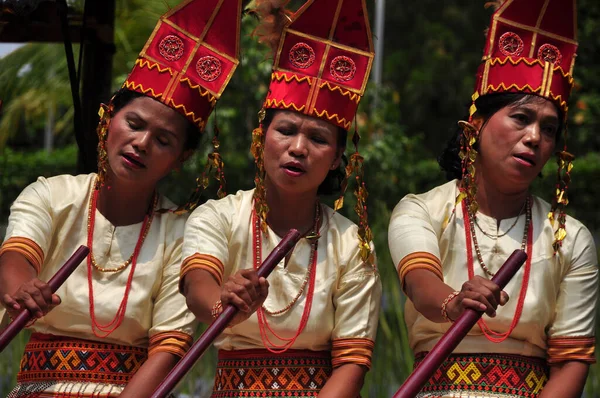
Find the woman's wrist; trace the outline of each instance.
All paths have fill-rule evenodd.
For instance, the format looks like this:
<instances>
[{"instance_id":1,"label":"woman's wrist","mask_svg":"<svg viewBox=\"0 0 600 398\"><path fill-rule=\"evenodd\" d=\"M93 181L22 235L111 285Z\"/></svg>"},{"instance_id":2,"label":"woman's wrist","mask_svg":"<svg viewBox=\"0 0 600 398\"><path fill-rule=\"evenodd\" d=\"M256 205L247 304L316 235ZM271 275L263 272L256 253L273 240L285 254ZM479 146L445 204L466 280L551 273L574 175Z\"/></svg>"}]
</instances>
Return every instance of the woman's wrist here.
<instances>
[{"instance_id":1,"label":"woman's wrist","mask_svg":"<svg viewBox=\"0 0 600 398\"><path fill-rule=\"evenodd\" d=\"M448 307L451 301L455 299L460 293L459 291L455 291L448 295L442 303L441 310L441 314L444 319L448 322L452 323L457 319L453 319L449 316L448 311Z\"/></svg>"}]
</instances>

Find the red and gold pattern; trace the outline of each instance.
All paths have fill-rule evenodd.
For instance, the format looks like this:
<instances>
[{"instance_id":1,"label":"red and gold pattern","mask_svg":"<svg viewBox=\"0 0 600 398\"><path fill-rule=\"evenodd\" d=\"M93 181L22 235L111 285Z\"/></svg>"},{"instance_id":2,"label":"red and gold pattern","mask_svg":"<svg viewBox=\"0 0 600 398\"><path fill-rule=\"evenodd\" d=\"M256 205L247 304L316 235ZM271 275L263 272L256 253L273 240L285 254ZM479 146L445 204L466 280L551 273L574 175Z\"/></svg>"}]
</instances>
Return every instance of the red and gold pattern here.
<instances>
[{"instance_id":1,"label":"red and gold pattern","mask_svg":"<svg viewBox=\"0 0 600 398\"><path fill-rule=\"evenodd\" d=\"M178 111L202 130L209 116L238 65L239 41L241 14L241 0L187 0L161 17L151 36L139 55L134 67L123 86L129 89L152 97Z\"/></svg>"},{"instance_id":2,"label":"red and gold pattern","mask_svg":"<svg viewBox=\"0 0 600 398\"><path fill-rule=\"evenodd\" d=\"M34 268L37 274L39 274L44 258L44 254L40 246L31 239L20 237L12 237L5 241L0 248L0 256L7 252L16 252L21 254L26 257L29 262Z\"/></svg>"},{"instance_id":3,"label":"red and gold pattern","mask_svg":"<svg viewBox=\"0 0 600 398\"><path fill-rule=\"evenodd\" d=\"M310 116L318 117L347 130L352 124L360 99L364 93L371 68L374 54L365 0L309 0L294 16L283 32L274 64L270 86L264 108L292 109Z\"/></svg>"},{"instance_id":4,"label":"red and gold pattern","mask_svg":"<svg viewBox=\"0 0 600 398\"><path fill-rule=\"evenodd\" d=\"M548 339L548 363L552 365L558 363L565 361L579 361L589 363L591 364L596 362L595 357L595 338L583 336L584 337L556 337Z\"/></svg>"},{"instance_id":5,"label":"red and gold pattern","mask_svg":"<svg viewBox=\"0 0 600 398\"><path fill-rule=\"evenodd\" d=\"M432 254L425 252L415 252L404 257L397 266L397 270L402 287L404 291L404 281L407 274L411 271L417 269L425 269L434 273L439 279L443 281L443 273L440 260Z\"/></svg>"},{"instance_id":6,"label":"red and gold pattern","mask_svg":"<svg viewBox=\"0 0 600 398\"><path fill-rule=\"evenodd\" d=\"M492 16L482 63L478 69L476 91L481 95L502 92L510 92L536 94L555 102L557 106L566 113L567 109L567 100L574 82L572 76L577 47L576 34L576 8L574 0L506 0Z\"/></svg>"},{"instance_id":7,"label":"red and gold pattern","mask_svg":"<svg viewBox=\"0 0 600 398\"><path fill-rule=\"evenodd\" d=\"M536 398L549 378L549 372L545 359L513 355L483 354L479 355L467 354L453 354L442 364L416 397L444 396L462 392L466 394L486 396L486 394L491 394L495 397ZM426 353L418 353L415 357L415 369L424 358Z\"/></svg>"},{"instance_id":8,"label":"red and gold pattern","mask_svg":"<svg viewBox=\"0 0 600 398\"><path fill-rule=\"evenodd\" d=\"M147 350L143 348L105 343L44 334L34 333L27 344L21 362L17 380L19 384L49 381L48 380L118 384L126 384L140 368L147 358Z\"/></svg>"},{"instance_id":9,"label":"red and gold pattern","mask_svg":"<svg viewBox=\"0 0 600 398\"><path fill-rule=\"evenodd\" d=\"M266 350L255 350L219 351L219 357L213 391L211 398L273 396L271 397L316 397L332 373L331 356L330 352L322 352L303 350L289 350L284 353L275 355Z\"/></svg>"}]
</instances>

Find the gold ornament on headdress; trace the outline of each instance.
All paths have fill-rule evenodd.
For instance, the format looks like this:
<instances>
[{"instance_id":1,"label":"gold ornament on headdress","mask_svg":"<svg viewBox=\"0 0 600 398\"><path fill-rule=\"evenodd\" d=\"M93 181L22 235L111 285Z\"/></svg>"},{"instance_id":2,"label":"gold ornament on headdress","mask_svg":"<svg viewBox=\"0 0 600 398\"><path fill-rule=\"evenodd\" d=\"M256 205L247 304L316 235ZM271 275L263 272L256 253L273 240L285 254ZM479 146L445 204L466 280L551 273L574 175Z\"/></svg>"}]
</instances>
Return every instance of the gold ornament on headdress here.
<instances>
[{"instance_id":1,"label":"gold ornament on headdress","mask_svg":"<svg viewBox=\"0 0 600 398\"><path fill-rule=\"evenodd\" d=\"M264 167L264 160L263 156L264 150L264 138L263 123L266 112L262 108L258 115L259 117L259 127L253 130L252 135L252 139L251 152L254 158L256 169L255 181L254 204L255 212L261 221L261 228L264 234L268 234L268 228L266 223L268 211L268 206L266 200L266 194L265 179L266 173Z\"/></svg>"},{"instance_id":2,"label":"gold ornament on headdress","mask_svg":"<svg viewBox=\"0 0 600 398\"><path fill-rule=\"evenodd\" d=\"M473 117L477 110L474 102L480 97L477 92L472 95L472 104L469 111L469 122L459 121L458 123L463 132L461 136L459 157L461 160L462 177L460 183L460 191L455 201L455 207L463 200L467 199L469 210L472 214L476 214L478 209L478 205L476 200L477 186L475 182L475 161L477 156L477 152L474 146L478 138L479 132L472 124Z\"/></svg>"},{"instance_id":3,"label":"gold ornament on headdress","mask_svg":"<svg viewBox=\"0 0 600 398\"><path fill-rule=\"evenodd\" d=\"M110 124L114 111L114 107L111 99L108 105L102 104L101 105L98 112L100 119L97 129L98 142L97 151L98 152L97 156L98 174L95 185L96 190L105 184L109 166L107 150L106 149L106 143Z\"/></svg>"},{"instance_id":4,"label":"gold ornament on headdress","mask_svg":"<svg viewBox=\"0 0 600 398\"><path fill-rule=\"evenodd\" d=\"M566 142L563 151L556 152L558 165L557 174L557 181L553 203L550 211L548 214L549 221L554 225L555 220L558 221L558 227L555 232L553 244L554 254L562 247L562 243L566 236L566 207L569 202L567 193L571 178L570 174L573 168L574 155L566 151Z\"/></svg>"},{"instance_id":5,"label":"gold ornament on headdress","mask_svg":"<svg viewBox=\"0 0 600 398\"><path fill-rule=\"evenodd\" d=\"M370 243L373 239L372 232L368 224L367 201L368 193L364 179L364 159L360 154L358 150L358 145L361 138L357 128L357 122L355 117L355 129L352 140L354 145L355 151L350 157L347 165L345 169L345 175L341 185L341 192L340 197L334 202L334 210L337 211L343 207L345 195L350 178L354 173L356 184L354 194L357 201L354 209L359 218L359 246L361 258L364 262L369 261L373 265Z\"/></svg>"}]
</instances>

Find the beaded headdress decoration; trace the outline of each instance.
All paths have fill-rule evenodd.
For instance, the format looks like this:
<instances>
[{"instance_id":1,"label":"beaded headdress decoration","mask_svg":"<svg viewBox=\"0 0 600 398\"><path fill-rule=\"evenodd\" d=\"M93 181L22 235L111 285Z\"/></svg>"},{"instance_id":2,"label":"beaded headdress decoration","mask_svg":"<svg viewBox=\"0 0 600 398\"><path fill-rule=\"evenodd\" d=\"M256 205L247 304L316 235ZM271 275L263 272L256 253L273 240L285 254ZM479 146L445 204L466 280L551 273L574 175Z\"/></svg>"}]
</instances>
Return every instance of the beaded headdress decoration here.
<instances>
[{"instance_id":1,"label":"beaded headdress decoration","mask_svg":"<svg viewBox=\"0 0 600 398\"><path fill-rule=\"evenodd\" d=\"M372 39L365 0L309 0L291 17L282 9L287 1L279 1L277 5L272 1L257 1L258 10L265 7L282 15L280 34L270 34L259 29L257 33L262 41L271 41L274 53L274 61L269 90L259 118L260 127L253 131L252 150L257 166L255 201L255 209L261 220L262 229L266 232L266 219L268 208L265 200L264 171L262 156L264 136L262 125L265 109L291 110L321 119L349 131L366 87L374 56ZM354 174L356 181L355 195L357 199L355 209L359 217L359 243L363 260L367 260L371 253L369 243L373 238L368 223L366 203L367 192L363 179L363 159L358 150L359 136L355 122L355 130L352 139L355 151L350 157L342 184L342 194L333 207L337 212L343 205L343 199L349 178ZM275 21L265 18L266 24L277 25Z\"/></svg>"},{"instance_id":2,"label":"beaded headdress decoration","mask_svg":"<svg viewBox=\"0 0 600 398\"><path fill-rule=\"evenodd\" d=\"M572 75L577 51L576 31L577 29L575 0L506 0L487 3L497 8L492 16L483 57L476 76L476 85L469 113L469 122L458 122L463 130L460 155L462 166L461 192L457 198L456 204L466 198L473 214L477 211L474 161L478 152L473 148L479 133L471 123L474 115L477 111L475 103L480 96L496 93L521 93L538 95L553 102L567 116L567 101L574 83ZM566 235L565 222L566 215L565 208L568 203L567 193L574 156L567 151L565 129L565 144L562 151L557 152L558 164L558 179L551 210L548 216L552 223L557 220L558 224L553 245L555 252L559 249Z\"/></svg>"},{"instance_id":3,"label":"beaded headdress decoration","mask_svg":"<svg viewBox=\"0 0 600 398\"><path fill-rule=\"evenodd\" d=\"M174 109L203 131L209 117L239 63L239 51L241 15L241 0L186 0L161 17L137 59L133 69L123 84L124 88L144 94ZM187 204L180 208L175 212L192 210L196 206L201 192L208 184L207 173L214 169L216 178L220 183L219 196L225 196L224 185L223 163L219 151L218 129L215 129L215 135L212 141L214 150L209 156L203 176L197 179L197 187ZM99 175L105 173L107 167L105 145L106 137L112 114L112 104L100 108L101 121L98 127L99 143Z\"/></svg>"}]
</instances>

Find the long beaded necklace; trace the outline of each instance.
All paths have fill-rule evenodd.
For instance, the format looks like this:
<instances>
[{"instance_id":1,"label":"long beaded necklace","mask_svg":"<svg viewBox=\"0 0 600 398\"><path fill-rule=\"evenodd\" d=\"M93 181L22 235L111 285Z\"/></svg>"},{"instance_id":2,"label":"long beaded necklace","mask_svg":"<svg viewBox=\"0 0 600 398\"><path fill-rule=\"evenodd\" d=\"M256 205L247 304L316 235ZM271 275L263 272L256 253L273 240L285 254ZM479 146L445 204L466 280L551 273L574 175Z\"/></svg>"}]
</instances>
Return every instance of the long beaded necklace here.
<instances>
[{"instance_id":1,"label":"long beaded necklace","mask_svg":"<svg viewBox=\"0 0 600 398\"><path fill-rule=\"evenodd\" d=\"M488 340L495 343L500 343L507 339L512 332L516 327L520 319L522 312L524 303L526 296L531 267L532 256L533 224L531 221L531 203L528 197L526 211L527 216L525 230L525 235L527 260L525 265L523 279L517 304L513 318L508 330L504 333L499 333L492 330L486 323L482 317L478 322L478 325ZM472 245L471 241L473 224L465 200L462 203L462 209L465 220L465 233L467 253L468 276L471 280L474 276ZM474 241L477 252L479 247Z\"/></svg>"},{"instance_id":2,"label":"long beaded necklace","mask_svg":"<svg viewBox=\"0 0 600 398\"><path fill-rule=\"evenodd\" d=\"M307 271L302 285L297 295L285 307L280 310L274 311L270 311L263 305L257 311L257 316L261 338L266 349L275 354L279 354L285 352L292 347L295 342L306 326L311 311L314 293L316 274L316 270L318 242L318 232L320 217L320 206L317 201L315 213L315 222L313 227L313 231L310 235L314 236L311 243L311 251ZM285 337L281 336L274 331L269 324L265 314L277 316L287 313L296 303L306 288L306 285L308 285L304 310L296 333L291 337ZM262 259L262 236L260 226L260 221L254 210L252 214L253 220L254 254L254 267L257 268L261 265ZM272 342L268 335L267 330L273 334L278 339L286 343L280 344Z\"/></svg>"},{"instance_id":3,"label":"long beaded necklace","mask_svg":"<svg viewBox=\"0 0 600 398\"><path fill-rule=\"evenodd\" d=\"M145 217L141 229L140 234L133 253L129 260L119 267L115 268L116 271L123 269L131 263L131 267L125 289L124 295L119 307L113 319L108 324L101 324L96 320L92 278L93 268L95 263L92 252L95 221L95 215L97 207L97 199L99 190L94 190L91 196L88 212L88 223L87 227L88 231L87 245L90 250L87 260L88 281L89 303L89 309L91 320L92 330L95 336L100 338L104 338L108 336L121 325L124 319L127 306L128 297L132 286L132 281L136 266L139 253L150 228L153 218L154 212L157 202L157 194L154 195L151 207ZM101 272L117 272L105 270Z\"/></svg>"}]
</instances>

